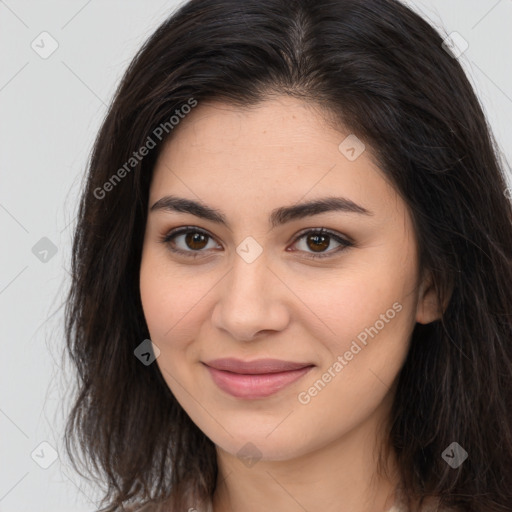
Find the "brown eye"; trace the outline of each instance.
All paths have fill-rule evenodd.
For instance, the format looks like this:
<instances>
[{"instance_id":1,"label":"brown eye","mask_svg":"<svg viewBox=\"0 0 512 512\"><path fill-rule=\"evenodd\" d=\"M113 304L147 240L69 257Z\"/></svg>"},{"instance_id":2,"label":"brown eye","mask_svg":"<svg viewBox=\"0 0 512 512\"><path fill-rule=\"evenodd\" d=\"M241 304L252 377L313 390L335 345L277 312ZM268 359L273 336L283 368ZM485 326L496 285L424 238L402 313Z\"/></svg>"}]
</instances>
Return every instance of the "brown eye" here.
<instances>
[{"instance_id":1,"label":"brown eye","mask_svg":"<svg viewBox=\"0 0 512 512\"><path fill-rule=\"evenodd\" d=\"M308 257L313 259L317 258L329 257L340 252L349 247L355 245L344 238L323 228L318 230L310 230L305 232L297 238L295 243L302 242L303 240L303 248L298 249L310 255ZM332 250L326 251L332 244L333 241L339 245Z\"/></svg>"},{"instance_id":2,"label":"brown eye","mask_svg":"<svg viewBox=\"0 0 512 512\"><path fill-rule=\"evenodd\" d=\"M311 234L306 236L306 242L309 248L316 252L320 251L320 252L324 250L329 247L330 238L329 235L315 234Z\"/></svg>"},{"instance_id":3,"label":"brown eye","mask_svg":"<svg viewBox=\"0 0 512 512\"><path fill-rule=\"evenodd\" d=\"M188 257L196 258L207 252L205 249L217 249L219 248L212 236L200 229L188 226L180 228L170 232L160 240L168 246L171 251ZM312 259L318 259L332 256L355 244L337 234L322 228L320 229L305 231L295 239L294 245L302 241L305 247L299 249L300 252L305 253L306 257ZM333 242L339 245L330 250L326 250L331 246ZM210 241L213 245L209 247Z\"/></svg>"},{"instance_id":4,"label":"brown eye","mask_svg":"<svg viewBox=\"0 0 512 512\"><path fill-rule=\"evenodd\" d=\"M216 248L216 244L211 236L207 233L197 228L191 227L185 227L172 231L165 236L161 241L167 245L168 245L171 251L187 256L194 257L200 256L204 252L204 249L209 249ZM207 246L212 241L213 246Z\"/></svg>"},{"instance_id":5,"label":"brown eye","mask_svg":"<svg viewBox=\"0 0 512 512\"><path fill-rule=\"evenodd\" d=\"M187 246L192 249L197 250L203 249L207 244L207 240L208 236L202 233L196 232L188 232L185 236L184 240Z\"/></svg>"}]
</instances>

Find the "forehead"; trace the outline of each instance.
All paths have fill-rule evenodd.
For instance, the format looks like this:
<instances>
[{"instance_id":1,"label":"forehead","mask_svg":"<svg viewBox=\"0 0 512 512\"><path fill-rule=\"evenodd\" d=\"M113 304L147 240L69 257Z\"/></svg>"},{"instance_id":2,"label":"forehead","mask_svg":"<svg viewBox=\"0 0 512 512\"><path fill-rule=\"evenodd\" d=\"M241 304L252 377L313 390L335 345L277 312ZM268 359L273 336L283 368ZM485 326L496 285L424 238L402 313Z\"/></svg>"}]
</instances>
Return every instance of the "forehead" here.
<instances>
[{"instance_id":1,"label":"forehead","mask_svg":"<svg viewBox=\"0 0 512 512\"><path fill-rule=\"evenodd\" d=\"M199 151L216 155L228 156L236 161L244 159L244 150L254 159L258 154L263 161L274 158L280 154L286 155L290 161L294 155L295 160L307 163L315 163L319 151L338 152L339 143L349 135L349 131L342 132L331 127L326 122L324 113L316 106L290 97L279 97L264 101L252 106L243 108L224 103L216 102L201 103L183 119L174 131L166 149L170 146L175 150L194 152ZM370 157L368 149L366 157Z\"/></svg>"},{"instance_id":2,"label":"forehead","mask_svg":"<svg viewBox=\"0 0 512 512\"><path fill-rule=\"evenodd\" d=\"M264 101L250 108L241 108L218 102L201 103L181 121L162 150L155 168L150 193L150 201L155 201L164 193L174 193L203 199L209 204L215 203L219 207L224 204L252 200L260 204L284 204L326 195L342 195L359 203L396 200L396 194L376 164L370 149L367 145L356 159L346 157L344 141L357 142L352 133L337 130L328 124L319 109L296 99L285 97ZM362 141L355 147L361 152Z\"/></svg>"}]
</instances>

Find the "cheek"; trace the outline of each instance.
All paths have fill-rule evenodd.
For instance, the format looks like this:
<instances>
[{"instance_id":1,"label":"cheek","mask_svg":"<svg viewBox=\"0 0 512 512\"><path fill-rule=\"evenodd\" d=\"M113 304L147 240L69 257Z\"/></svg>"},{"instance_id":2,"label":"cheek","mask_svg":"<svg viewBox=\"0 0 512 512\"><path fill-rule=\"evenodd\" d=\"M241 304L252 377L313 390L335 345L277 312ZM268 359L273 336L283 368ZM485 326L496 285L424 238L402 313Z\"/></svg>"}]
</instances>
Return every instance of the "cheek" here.
<instances>
[{"instance_id":1,"label":"cheek","mask_svg":"<svg viewBox=\"0 0 512 512\"><path fill-rule=\"evenodd\" d=\"M189 329L190 324L197 325L194 321L194 316L199 310L193 306L198 303L197 292L193 293L185 286L187 281L168 265L161 262L149 249L143 256L141 264L140 279L140 293L143 310L151 341L157 346L160 352L156 362L165 381L175 396L179 395L179 386L175 383L187 381L181 371L185 367L183 359L186 355L186 347L195 336Z\"/></svg>"},{"instance_id":2,"label":"cheek","mask_svg":"<svg viewBox=\"0 0 512 512\"><path fill-rule=\"evenodd\" d=\"M410 336L414 323L413 307L405 300L390 301L385 298L369 304L367 309L349 314L339 313L336 336L324 337L322 341L329 354L322 358L322 365L301 387L297 399L303 408L302 412L310 418L314 416L317 429L322 431L326 437L336 438L341 430L349 430L359 423L376 409L390 391L407 355Z\"/></svg>"},{"instance_id":3,"label":"cheek","mask_svg":"<svg viewBox=\"0 0 512 512\"><path fill-rule=\"evenodd\" d=\"M141 261L140 282L140 293L145 318L151 341L161 350L156 362L169 386L175 394L179 395L180 389L176 389L176 379L191 386L189 372L191 365L195 364L199 358L199 345L193 342L201 338L200 332L201 326L206 325L209 312L208 295L219 278L211 272L205 272L203 277L197 275L197 270L172 265L156 250L148 248Z\"/></svg>"},{"instance_id":4,"label":"cheek","mask_svg":"<svg viewBox=\"0 0 512 512\"><path fill-rule=\"evenodd\" d=\"M316 339L321 340L329 347L331 352L340 352L360 333L376 324L379 331L389 331L399 324L410 326L415 314L415 295L411 292L414 288L414 269L402 266L401 271L391 265L379 264L375 262L358 268L345 268L338 273L333 271L321 273L316 269L303 272L300 278L289 276L288 281L294 279L292 288L295 295L300 298L304 305L300 308L303 312L301 319L307 322L307 328Z\"/></svg>"},{"instance_id":5,"label":"cheek","mask_svg":"<svg viewBox=\"0 0 512 512\"><path fill-rule=\"evenodd\" d=\"M313 338L321 341L316 347L322 365L312 378L303 384L300 404L312 402L315 410L326 418L333 416L340 420L353 414L355 422L362 409L369 410L380 402L397 376L408 352L410 336L415 325L416 301L414 290L416 271L414 263L404 261L400 255L392 255L388 253L364 262L358 260L358 266L344 270L337 280L332 272L321 279L314 279L315 286L311 287L309 277L305 276L302 286L297 290L297 295L307 297L306 304L321 320L308 324L319 326L313 328L310 333ZM336 403L341 407L332 409L332 403ZM325 428L331 428L327 419ZM327 415L320 411L330 411Z\"/></svg>"},{"instance_id":6,"label":"cheek","mask_svg":"<svg viewBox=\"0 0 512 512\"><path fill-rule=\"evenodd\" d=\"M176 265L171 266L157 250L152 248L148 248L143 253L140 271L140 295L145 318L150 332L155 339L152 341L163 341L168 337L173 337L175 330L190 321L189 319L199 310L195 305L199 305L201 296L205 293L207 285L202 286L200 281L196 280L191 281L186 272L182 272Z\"/></svg>"}]
</instances>

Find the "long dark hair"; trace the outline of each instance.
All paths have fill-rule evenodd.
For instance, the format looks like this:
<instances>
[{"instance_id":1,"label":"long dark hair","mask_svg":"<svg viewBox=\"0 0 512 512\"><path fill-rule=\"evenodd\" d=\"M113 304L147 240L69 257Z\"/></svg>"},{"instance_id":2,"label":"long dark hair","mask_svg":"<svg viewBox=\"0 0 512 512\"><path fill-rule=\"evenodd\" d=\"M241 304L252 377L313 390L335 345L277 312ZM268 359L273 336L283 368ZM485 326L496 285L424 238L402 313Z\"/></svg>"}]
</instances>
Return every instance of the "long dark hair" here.
<instances>
[{"instance_id":1,"label":"long dark hair","mask_svg":"<svg viewBox=\"0 0 512 512\"><path fill-rule=\"evenodd\" d=\"M394 0L191 0L169 17L141 48L124 75L94 145L73 241L72 282L66 305L66 346L77 370L79 391L66 426L65 443L77 470L79 458L90 473L107 483L103 502L111 512L129 501L168 502L175 511L212 496L217 479L215 447L190 419L169 390L156 364L143 366L133 351L149 334L140 302L139 273L152 169L164 141L172 135L171 117L192 101L222 100L239 107L255 105L274 95L290 95L321 107L336 126L344 126L372 148L379 164L411 211L419 245L421 268L431 271L440 302L448 304L441 320L414 328L409 355L400 373L391 418L390 443L397 456L403 491L411 506L433 496L456 510L488 512L511 510L512 495L512 208L506 193L504 166L481 106L457 58L443 47L443 36L413 11ZM468 459L455 470L446 463L441 453L455 441L468 452ZM150 138L155 145L144 158L129 160Z\"/></svg>"}]
</instances>

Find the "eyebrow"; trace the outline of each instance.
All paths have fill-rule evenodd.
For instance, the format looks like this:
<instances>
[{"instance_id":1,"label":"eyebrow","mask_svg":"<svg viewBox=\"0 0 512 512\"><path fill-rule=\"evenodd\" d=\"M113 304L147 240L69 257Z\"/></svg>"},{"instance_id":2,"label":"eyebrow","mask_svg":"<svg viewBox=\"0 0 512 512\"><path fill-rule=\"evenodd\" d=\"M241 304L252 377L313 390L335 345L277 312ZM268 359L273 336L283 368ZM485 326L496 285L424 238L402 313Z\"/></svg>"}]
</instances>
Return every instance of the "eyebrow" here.
<instances>
[{"instance_id":1,"label":"eyebrow","mask_svg":"<svg viewBox=\"0 0 512 512\"><path fill-rule=\"evenodd\" d=\"M371 216L375 214L371 211L355 203L349 199L341 197L326 197L307 202L300 203L290 206L276 208L272 211L269 219L271 227L273 228L291 221L326 212L336 211L348 213L354 213ZM225 226L229 228L229 223L225 215L220 211L201 203L188 199L170 195L167 195L156 201L150 208L150 212L161 211L188 213L193 215Z\"/></svg>"}]
</instances>

